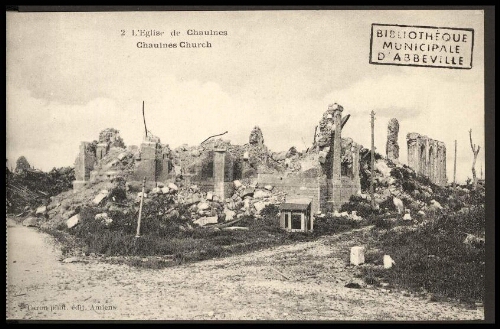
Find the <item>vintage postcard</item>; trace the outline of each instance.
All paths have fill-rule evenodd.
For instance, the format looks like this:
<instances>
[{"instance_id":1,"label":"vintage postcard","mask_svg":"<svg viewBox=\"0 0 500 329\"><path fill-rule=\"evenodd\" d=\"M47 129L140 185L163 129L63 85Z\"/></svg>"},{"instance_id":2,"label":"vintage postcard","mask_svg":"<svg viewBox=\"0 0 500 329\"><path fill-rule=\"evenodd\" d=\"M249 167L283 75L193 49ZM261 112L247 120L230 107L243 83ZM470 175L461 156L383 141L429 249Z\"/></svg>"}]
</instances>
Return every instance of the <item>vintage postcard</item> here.
<instances>
[{"instance_id":1,"label":"vintage postcard","mask_svg":"<svg viewBox=\"0 0 500 329\"><path fill-rule=\"evenodd\" d=\"M121 320L444 321L485 319L486 270L485 159L485 10L224 10L206 11L97 11L35 12L7 11L6 16L6 106L7 320Z\"/></svg>"}]
</instances>

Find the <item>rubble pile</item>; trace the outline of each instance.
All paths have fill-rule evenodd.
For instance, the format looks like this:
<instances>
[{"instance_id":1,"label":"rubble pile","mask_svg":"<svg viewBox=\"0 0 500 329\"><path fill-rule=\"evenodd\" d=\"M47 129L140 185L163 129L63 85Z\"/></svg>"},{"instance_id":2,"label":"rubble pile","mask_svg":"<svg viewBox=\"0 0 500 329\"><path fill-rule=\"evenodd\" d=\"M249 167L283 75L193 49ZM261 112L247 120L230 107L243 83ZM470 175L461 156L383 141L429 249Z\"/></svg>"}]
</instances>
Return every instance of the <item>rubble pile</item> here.
<instances>
[{"instance_id":1,"label":"rubble pile","mask_svg":"<svg viewBox=\"0 0 500 329\"><path fill-rule=\"evenodd\" d=\"M467 211L471 208L467 206L470 201L468 195L472 192L468 188L457 186L454 190L451 186L441 187L433 184L426 178L417 176L412 168L390 160L381 158L375 161L374 194L375 205L378 212L389 216L400 216L405 220L412 220L416 222L425 221L429 214L443 213L447 211ZM356 215L365 217L372 213L371 206L371 199L368 189L364 189L356 196L352 197L350 202L343 205L340 212L332 215L339 217L353 217L349 212L354 211ZM371 174L368 161L365 159L361 164L362 171L369 180ZM484 189L479 191L484 194Z\"/></svg>"},{"instance_id":2,"label":"rubble pile","mask_svg":"<svg viewBox=\"0 0 500 329\"><path fill-rule=\"evenodd\" d=\"M107 155L98 162L91 173L90 183L105 181L118 177L122 177L125 179L134 171L135 158L137 155L137 151L132 150L119 147L111 147Z\"/></svg>"}]
</instances>

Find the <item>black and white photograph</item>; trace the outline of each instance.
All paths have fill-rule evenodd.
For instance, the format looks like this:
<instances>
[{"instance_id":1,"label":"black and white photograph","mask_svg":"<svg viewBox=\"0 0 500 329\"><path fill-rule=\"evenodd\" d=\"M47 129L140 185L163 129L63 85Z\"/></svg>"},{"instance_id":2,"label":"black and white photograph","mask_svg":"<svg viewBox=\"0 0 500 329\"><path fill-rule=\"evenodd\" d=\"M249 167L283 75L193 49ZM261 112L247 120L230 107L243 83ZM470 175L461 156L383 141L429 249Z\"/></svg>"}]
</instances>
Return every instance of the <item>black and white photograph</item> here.
<instances>
[{"instance_id":1,"label":"black and white photograph","mask_svg":"<svg viewBox=\"0 0 500 329\"><path fill-rule=\"evenodd\" d=\"M488 221L495 220L486 216L487 174L485 123L485 9L389 9L164 10L6 11L6 321L63 320L262 321L484 321L487 284Z\"/></svg>"}]
</instances>

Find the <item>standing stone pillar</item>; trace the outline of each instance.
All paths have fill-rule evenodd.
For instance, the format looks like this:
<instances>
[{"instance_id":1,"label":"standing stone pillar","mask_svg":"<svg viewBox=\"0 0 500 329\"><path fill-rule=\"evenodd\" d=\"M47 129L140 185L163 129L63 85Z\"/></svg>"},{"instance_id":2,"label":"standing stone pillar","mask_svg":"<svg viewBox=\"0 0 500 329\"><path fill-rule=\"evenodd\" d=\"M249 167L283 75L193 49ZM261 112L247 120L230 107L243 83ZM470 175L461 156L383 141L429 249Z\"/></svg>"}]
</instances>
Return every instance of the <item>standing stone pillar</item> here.
<instances>
[{"instance_id":1,"label":"standing stone pillar","mask_svg":"<svg viewBox=\"0 0 500 329\"><path fill-rule=\"evenodd\" d=\"M424 149L423 158L421 167L422 169L421 174L424 176L429 178L429 171L430 173L429 166L429 162L430 164L429 157L429 151L430 147L428 138L425 138L424 142L423 140Z\"/></svg>"},{"instance_id":2,"label":"standing stone pillar","mask_svg":"<svg viewBox=\"0 0 500 329\"><path fill-rule=\"evenodd\" d=\"M386 147L386 155L388 159L393 160L398 160L399 156L398 134L399 130L399 123L397 119L393 118L389 121L388 127L388 131Z\"/></svg>"},{"instance_id":3,"label":"standing stone pillar","mask_svg":"<svg viewBox=\"0 0 500 329\"><path fill-rule=\"evenodd\" d=\"M96 149L96 154L97 160L101 160L104 156L106 156L109 150L109 143L104 142L102 143L97 144Z\"/></svg>"},{"instance_id":4,"label":"standing stone pillar","mask_svg":"<svg viewBox=\"0 0 500 329\"><path fill-rule=\"evenodd\" d=\"M408 133L406 138L407 140L407 145L408 159L407 159L409 167L415 170L416 173L420 172L419 171L419 165L420 161L419 156L419 147L417 137L418 139L418 134L414 133Z\"/></svg>"},{"instance_id":5,"label":"standing stone pillar","mask_svg":"<svg viewBox=\"0 0 500 329\"><path fill-rule=\"evenodd\" d=\"M336 104L329 105L329 109L333 110L334 127L335 127L333 139L331 140L332 158L332 186L331 201L333 210L340 208L341 192L342 185L341 178L341 145L342 141L341 136L341 123L343 107L335 103Z\"/></svg>"},{"instance_id":6,"label":"standing stone pillar","mask_svg":"<svg viewBox=\"0 0 500 329\"><path fill-rule=\"evenodd\" d=\"M443 186L447 184L446 169L446 147L444 143L442 142L438 142L438 171L439 175L438 176L437 183L438 185Z\"/></svg>"},{"instance_id":7,"label":"standing stone pillar","mask_svg":"<svg viewBox=\"0 0 500 329\"><path fill-rule=\"evenodd\" d=\"M77 190L82 188L90 178L90 171L93 170L96 159L95 155L88 147L90 143L86 142L81 142L80 147L79 154L75 162L75 181L73 181L73 189Z\"/></svg>"},{"instance_id":8,"label":"standing stone pillar","mask_svg":"<svg viewBox=\"0 0 500 329\"><path fill-rule=\"evenodd\" d=\"M149 182L156 182L157 162L157 143L155 142L143 141L140 148L141 156L140 162L136 160L135 165L135 169L133 175L133 179L137 181L141 181L145 176L148 183Z\"/></svg>"},{"instance_id":9,"label":"standing stone pillar","mask_svg":"<svg viewBox=\"0 0 500 329\"><path fill-rule=\"evenodd\" d=\"M332 141L333 145L332 146L333 153L332 154L332 180L336 182L340 182L341 178L341 141L342 143L341 136L341 119L343 108L337 104L329 105L329 109L334 109L334 114L333 112L335 130L334 137Z\"/></svg>"},{"instance_id":10,"label":"standing stone pillar","mask_svg":"<svg viewBox=\"0 0 500 329\"><path fill-rule=\"evenodd\" d=\"M218 148L214 150L213 172L214 182L214 194L218 196L222 201L225 196L224 190L225 192L224 186L225 178L224 180L225 166L226 148Z\"/></svg>"},{"instance_id":11,"label":"standing stone pillar","mask_svg":"<svg viewBox=\"0 0 500 329\"><path fill-rule=\"evenodd\" d=\"M352 160L353 162L353 179L355 186L356 184L357 194L361 193L360 175L359 174L360 170L360 166L359 162L360 160L359 153L362 147L363 146L356 144L358 143L353 143L351 148L353 156Z\"/></svg>"}]
</instances>

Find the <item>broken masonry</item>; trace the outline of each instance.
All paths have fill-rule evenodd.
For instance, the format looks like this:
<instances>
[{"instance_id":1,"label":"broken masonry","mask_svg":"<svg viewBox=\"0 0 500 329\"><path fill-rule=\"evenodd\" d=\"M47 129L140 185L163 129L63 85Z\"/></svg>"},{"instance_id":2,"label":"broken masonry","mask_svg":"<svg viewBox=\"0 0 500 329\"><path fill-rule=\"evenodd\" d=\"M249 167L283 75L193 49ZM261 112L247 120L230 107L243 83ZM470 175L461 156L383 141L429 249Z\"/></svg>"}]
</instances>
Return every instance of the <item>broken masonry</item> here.
<instances>
[{"instance_id":1,"label":"broken masonry","mask_svg":"<svg viewBox=\"0 0 500 329\"><path fill-rule=\"evenodd\" d=\"M426 177L433 183L440 186L444 186L447 184L446 167L446 148L445 143L438 141L417 133L408 133L407 136L408 160L408 166L413 169L416 173L418 175Z\"/></svg>"},{"instance_id":2,"label":"broken masonry","mask_svg":"<svg viewBox=\"0 0 500 329\"><path fill-rule=\"evenodd\" d=\"M273 185L278 191L285 192L288 201L294 198L309 199L312 204L307 216L320 211L325 213L340 209L341 205L349 200L350 196L360 192L360 160L359 153L362 147L350 138L343 139L341 135L342 128L349 119L349 115L342 117L343 107L337 104L330 104L324 114L316 131L315 144L304 153L292 147L287 153L275 159L264 144L263 133L259 127L255 127L250 134L249 143L242 146L233 146L221 140L215 140L200 146L195 154L198 158L190 163L182 163L178 155L170 151L168 145L162 144L159 138L150 134L145 136L135 157L133 170L128 177L129 181L141 181L145 176L148 182L174 182L180 174L187 184L195 184L204 192L211 192L222 200L229 198L233 195L235 187L233 183L234 179L247 179L260 186ZM117 130L109 129L100 134L99 143L81 142L79 154L75 162L75 173L76 179L73 184L75 190L83 187L95 178L97 174L96 167L114 146L124 147ZM301 170L300 162L305 157L312 161L312 169L308 171ZM117 174L109 170L103 178L112 180ZM138 147L129 146L127 150L132 151Z\"/></svg>"}]
</instances>

